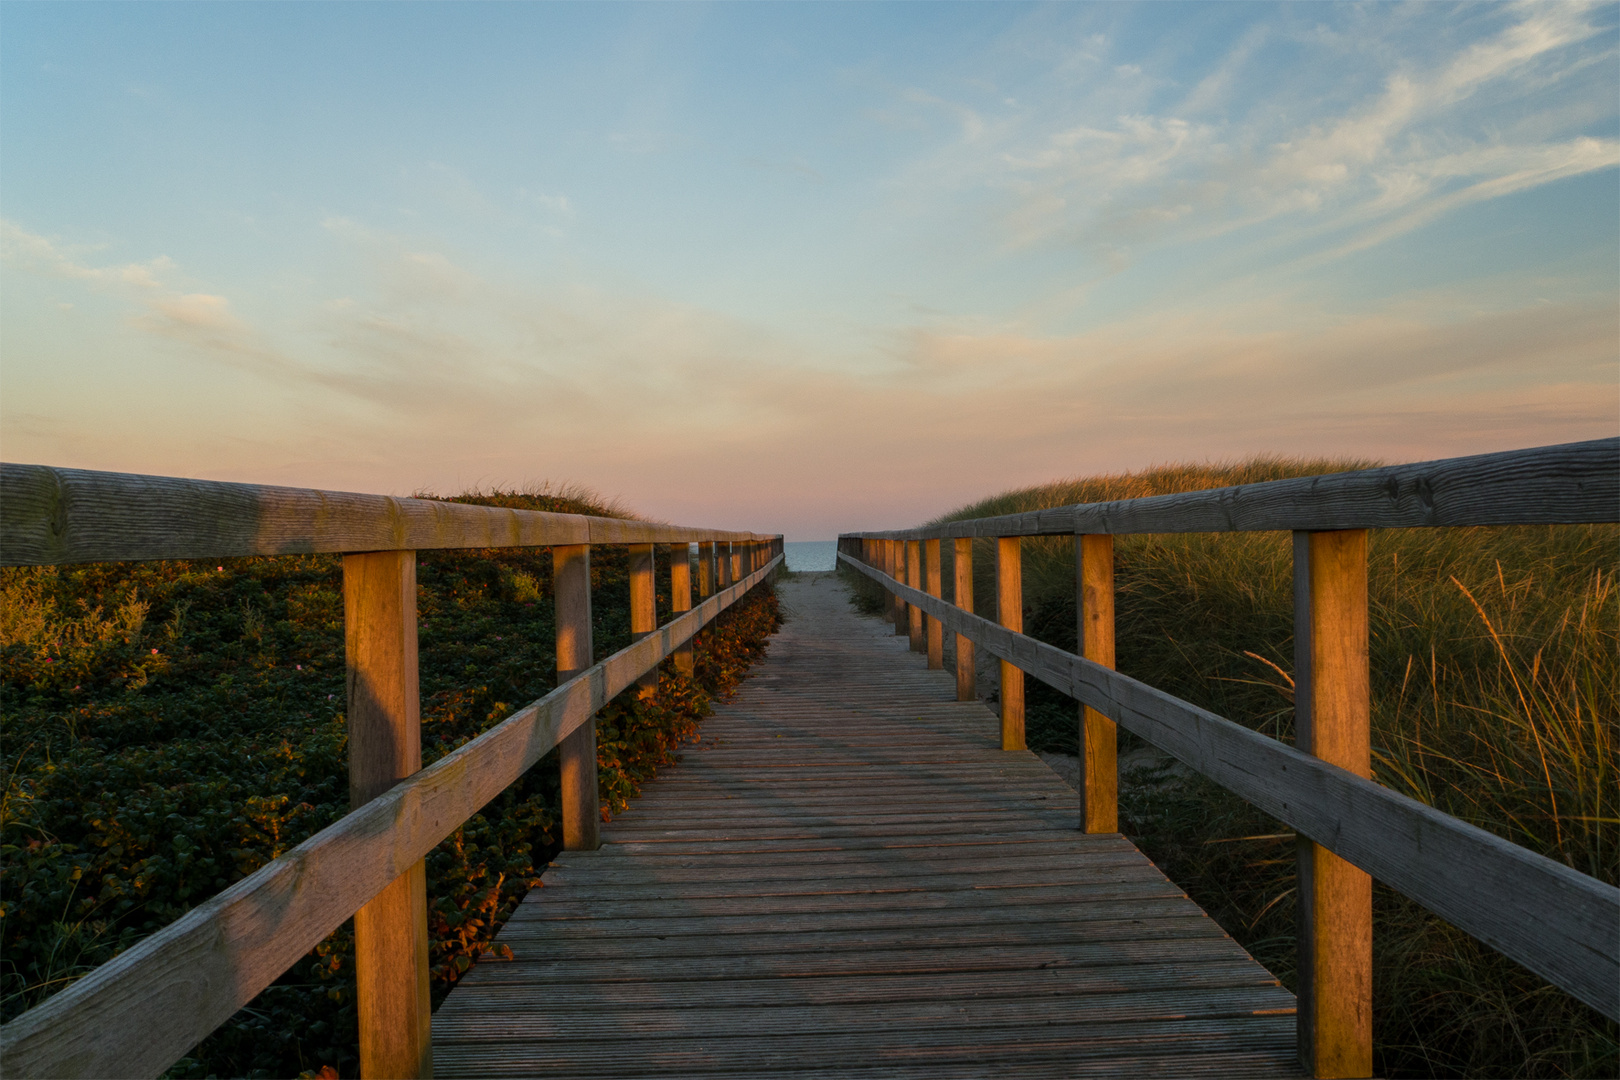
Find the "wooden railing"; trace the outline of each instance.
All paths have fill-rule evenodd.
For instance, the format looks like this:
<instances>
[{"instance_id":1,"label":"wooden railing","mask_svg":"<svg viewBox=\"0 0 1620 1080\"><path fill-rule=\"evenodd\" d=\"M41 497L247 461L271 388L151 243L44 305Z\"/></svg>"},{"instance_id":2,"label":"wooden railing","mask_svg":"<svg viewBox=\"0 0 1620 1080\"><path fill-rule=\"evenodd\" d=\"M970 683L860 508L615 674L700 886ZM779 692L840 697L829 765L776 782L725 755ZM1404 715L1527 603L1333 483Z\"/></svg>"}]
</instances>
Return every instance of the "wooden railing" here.
<instances>
[{"instance_id":1,"label":"wooden railing","mask_svg":"<svg viewBox=\"0 0 1620 1080\"><path fill-rule=\"evenodd\" d=\"M352 813L0 1029L0 1068L9 1076L139 1077L159 1075L352 915L355 919L361 1067L367 1077L431 1076L425 855L553 748L560 748L564 847L595 849L599 815L594 714L619 693L650 678L666 656L689 673L692 635L770 574L782 559L782 537L434 501L4 464L0 466L0 566L342 552ZM558 687L424 770L420 766L414 552L425 548L539 547L553 549ZM592 663L590 547L601 544L629 545L632 646ZM653 545L677 545L671 568L673 620L659 627L654 606ZM690 544L696 543L699 603L692 607Z\"/></svg>"},{"instance_id":2,"label":"wooden railing","mask_svg":"<svg viewBox=\"0 0 1620 1080\"><path fill-rule=\"evenodd\" d=\"M1302 1063L1317 1077L1368 1077L1372 1069L1371 983L1372 877L1382 881L1610 1017L1620 1020L1620 890L1390 790L1370 780L1370 687L1368 666L1367 529L1375 528L1620 522L1620 439L1604 440L1133 500L1078 505L908 530L846 534L839 539L839 561L888 589L895 628L940 668L943 630L955 632L958 697L973 698L975 646L1000 659L1002 744L1022 749L1024 672L1081 701L1081 825L1088 832L1117 832L1116 723L1296 829L1299 836L1299 1043ZM1113 671L1113 537L1121 534L1285 530L1294 533L1296 743L1286 745ZM1076 538L1079 656L1022 635L1020 537L1070 535ZM971 559L974 538L996 541L997 622L973 615ZM955 602L941 599L940 544L954 541Z\"/></svg>"}]
</instances>

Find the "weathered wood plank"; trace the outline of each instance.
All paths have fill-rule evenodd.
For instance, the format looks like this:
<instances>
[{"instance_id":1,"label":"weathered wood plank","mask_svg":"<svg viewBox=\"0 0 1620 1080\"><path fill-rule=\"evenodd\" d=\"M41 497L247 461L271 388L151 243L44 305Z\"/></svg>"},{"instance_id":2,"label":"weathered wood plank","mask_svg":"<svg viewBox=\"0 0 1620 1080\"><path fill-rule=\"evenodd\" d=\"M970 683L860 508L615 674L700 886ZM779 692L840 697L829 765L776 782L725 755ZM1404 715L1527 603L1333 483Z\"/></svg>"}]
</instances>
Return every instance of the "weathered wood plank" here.
<instances>
[{"instance_id":1,"label":"weathered wood plank","mask_svg":"<svg viewBox=\"0 0 1620 1080\"><path fill-rule=\"evenodd\" d=\"M844 563L906 597L992 653L1093 708L1326 848L1612 1018L1620 1017L1620 891L1584 874L1112 670L1004 628L915 591L843 555Z\"/></svg>"},{"instance_id":2,"label":"weathered wood plank","mask_svg":"<svg viewBox=\"0 0 1620 1080\"><path fill-rule=\"evenodd\" d=\"M613 698L772 572L775 560L755 576L703 602L691 612L592 667L482 735L399 784L0 1029L0 1052L8 1075L48 1077L156 1077L410 867Z\"/></svg>"},{"instance_id":3,"label":"weathered wood plank","mask_svg":"<svg viewBox=\"0 0 1620 1080\"><path fill-rule=\"evenodd\" d=\"M384 550L505 547L595 543L621 544L764 539L756 534L596 517L494 508L433 500L0 463L0 565L36 565Z\"/></svg>"},{"instance_id":4,"label":"weathered wood plank","mask_svg":"<svg viewBox=\"0 0 1620 1080\"><path fill-rule=\"evenodd\" d=\"M1256 531L1324 531L1341 529L1620 522L1620 437L1192 492L1064 507L950 523L937 527L852 534L883 539L909 539L1046 535Z\"/></svg>"}]
</instances>

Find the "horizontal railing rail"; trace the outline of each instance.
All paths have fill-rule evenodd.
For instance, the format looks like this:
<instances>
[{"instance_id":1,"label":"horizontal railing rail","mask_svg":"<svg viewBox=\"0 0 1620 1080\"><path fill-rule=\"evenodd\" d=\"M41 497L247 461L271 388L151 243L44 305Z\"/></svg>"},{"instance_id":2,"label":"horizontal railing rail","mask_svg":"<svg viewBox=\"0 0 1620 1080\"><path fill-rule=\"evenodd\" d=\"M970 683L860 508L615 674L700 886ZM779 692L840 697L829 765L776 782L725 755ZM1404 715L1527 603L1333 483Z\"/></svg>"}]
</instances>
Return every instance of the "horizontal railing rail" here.
<instances>
[{"instance_id":1,"label":"horizontal railing rail","mask_svg":"<svg viewBox=\"0 0 1620 1080\"><path fill-rule=\"evenodd\" d=\"M581 850L598 846L599 805L594 717L615 695L638 685L647 693L663 660L692 673L691 638L784 563L781 536L403 498L0 464L0 565L13 566L334 552L343 554L351 813L0 1028L0 1065L7 1075L50 1077L158 1076L351 916L355 918L361 1069L364 1077L431 1075L424 858L434 847L553 749L560 753L563 846ZM415 594L416 549L548 547L553 553L558 688L423 770L420 760ZM631 646L592 664L589 548L600 544L629 545ZM674 544L669 583L674 618L658 627L652 562L657 544ZM692 543L697 544L697 606L692 605Z\"/></svg>"},{"instance_id":2,"label":"horizontal railing rail","mask_svg":"<svg viewBox=\"0 0 1620 1080\"><path fill-rule=\"evenodd\" d=\"M566 545L768 541L774 538L754 533L684 527L626 519L499 508L444 501L2 463L0 467L0 565L38 565L389 550L522 547Z\"/></svg>"},{"instance_id":3,"label":"horizontal railing rail","mask_svg":"<svg viewBox=\"0 0 1620 1080\"><path fill-rule=\"evenodd\" d=\"M1620 439L1609 439L1162 496L1086 504L895 530L840 535L838 560L887 590L886 614L933 667L943 667L943 632L955 633L958 698L976 697L975 647L999 660L1002 746L1024 748L1023 681L1025 672L1079 701L1081 827L1089 832L1117 832L1117 723L1295 829L1299 839L1299 1043L1302 1062L1316 1076L1371 1076L1372 877L1377 878L1606 1015L1620 1020L1620 890L1384 787L1371 780L1367 531L1382 528L1620 523ZM1290 531L1294 537L1295 746L1284 744L1114 671L1114 536L1131 533ZM1065 535L1076 540L1077 651L1068 653L1023 634L1021 537ZM973 614L974 542L986 540L995 554L995 622ZM943 600L944 545L953 551L955 593Z\"/></svg>"},{"instance_id":4,"label":"horizontal railing rail","mask_svg":"<svg viewBox=\"0 0 1620 1080\"><path fill-rule=\"evenodd\" d=\"M1371 781L1106 667L1004 627L902 583L840 551L840 560L997 657L1109 717L1115 722L1610 1017L1620 1017L1620 890Z\"/></svg>"},{"instance_id":5,"label":"horizontal railing rail","mask_svg":"<svg viewBox=\"0 0 1620 1080\"><path fill-rule=\"evenodd\" d=\"M1620 437L1536 448L1134 499L1075 505L946 523L929 527L848 534L870 539L911 540L1056 535L1271 531L1321 531L1345 529L1595 523L1620 522Z\"/></svg>"}]
</instances>

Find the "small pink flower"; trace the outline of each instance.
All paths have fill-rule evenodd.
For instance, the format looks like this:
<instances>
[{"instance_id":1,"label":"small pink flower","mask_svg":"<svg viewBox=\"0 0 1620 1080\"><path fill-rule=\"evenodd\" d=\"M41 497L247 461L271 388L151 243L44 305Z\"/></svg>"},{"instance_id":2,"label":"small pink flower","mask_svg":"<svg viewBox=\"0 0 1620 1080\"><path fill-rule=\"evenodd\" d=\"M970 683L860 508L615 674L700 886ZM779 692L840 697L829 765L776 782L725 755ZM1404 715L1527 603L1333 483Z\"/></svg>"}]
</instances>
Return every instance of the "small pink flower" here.
<instances>
[{"instance_id":1,"label":"small pink flower","mask_svg":"<svg viewBox=\"0 0 1620 1080\"><path fill-rule=\"evenodd\" d=\"M159 651L155 648L154 647L151 651L151 655L156 655Z\"/></svg>"},{"instance_id":2,"label":"small pink flower","mask_svg":"<svg viewBox=\"0 0 1620 1080\"><path fill-rule=\"evenodd\" d=\"M217 566L216 569L219 573L223 571L223 567L221 566Z\"/></svg>"},{"instance_id":3,"label":"small pink flower","mask_svg":"<svg viewBox=\"0 0 1620 1080\"><path fill-rule=\"evenodd\" d=\"M300 665L296 665L296 670L302 671L301 663Z\"/></svg>"}]
</instances>

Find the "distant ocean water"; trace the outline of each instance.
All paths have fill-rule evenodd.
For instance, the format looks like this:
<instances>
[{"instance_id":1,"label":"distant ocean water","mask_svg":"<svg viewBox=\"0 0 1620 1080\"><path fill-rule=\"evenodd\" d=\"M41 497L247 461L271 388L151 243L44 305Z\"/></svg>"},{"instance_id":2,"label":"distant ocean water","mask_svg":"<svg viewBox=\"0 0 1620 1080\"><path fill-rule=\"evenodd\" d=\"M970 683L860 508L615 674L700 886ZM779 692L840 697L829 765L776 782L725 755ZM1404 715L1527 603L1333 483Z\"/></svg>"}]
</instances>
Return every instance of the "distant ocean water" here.
<instances>
[{"instance_id":1,"label":"distant ocean water","mask_svg":"<svg viewBox=\"0 0 1620 1080\"><path fill-rule=\"evenodd\" d=\"M834 569L836 558L836 541L816 541L812 542L788 542L783 545L787 569L791 571L829 571Z\"/></svg>"}]
</instances>

